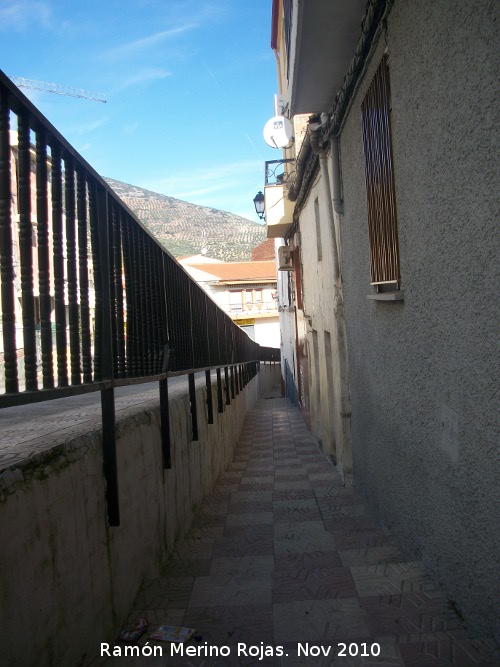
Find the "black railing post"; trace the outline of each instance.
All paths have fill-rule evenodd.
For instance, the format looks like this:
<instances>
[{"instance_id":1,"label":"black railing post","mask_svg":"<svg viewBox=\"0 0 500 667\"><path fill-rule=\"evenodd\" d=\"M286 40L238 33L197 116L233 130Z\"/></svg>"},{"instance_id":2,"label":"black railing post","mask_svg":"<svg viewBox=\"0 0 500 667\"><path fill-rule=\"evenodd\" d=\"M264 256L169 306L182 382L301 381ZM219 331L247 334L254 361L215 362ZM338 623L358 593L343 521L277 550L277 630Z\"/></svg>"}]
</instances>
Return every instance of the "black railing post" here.
<instances>
[{"instance_id":1,"label":"black railing post","mask_svg":"<svg viewBox=\"0 0 500 667\"><path fill-rule=\"evenodd\" d=\"M126 377L126 356L125 335L124 296L123 292L122 275L124 268L122 253L122 241L120 219L120 212L114 203L111 213L111 226L110 237L112 240L113 249L114 281L115 281L114 290L116 305L116 323L115 327L116 335L116 361L115 365L117 373L117 377L121 378Z\"/></svg>"},{"instance_id":2,"label":"black railing post","mask_svg":"<svg viewBox=\"0 0 500 667\"><path fill-rule=\"evenodd\" d=\"M197 411L196 398L195 377L194 373L190 373L188 377L190 402L192 419L192 441L198 441L198 434ZM194 331L193 322L193 312L192 291L191 282L188 282L187 284L188 314L189 321L190 343L189 356L191 368L195 366Z\"/></svg>"},{"instance_id":3,"label":"black railing post","mask_svg":"<svg viewBox=\"0 0 500 667\"><path fill-rule=\"evenodd\" d=\"M81 332L82 358L83 382L92 382L92 371L90 313L89 288L88 263L88 234L87 211L87 190L84 172L80 170L77 173L77 218L78 240L78 259L80 302Z\"/></svg>"},{"instance_id":4,"label":"black railing post","mask_svg":"<svg viewBox=\"0 0 500 667\"><path fill-rule=\"evenodd\" d=\"M43 388L54 388L52 336L51 313L52 308L50 290L50 256L49 239L48 192L47 188L48 178L47 166L48 162L46 136L45 131L40 127L36 133L36 205L37 227L38 265L39 298L40 306L40 335L42 366Z\"/></svg>"},{"instance_id":5,"label":"black railing post","mask_svg":"<svg viewBox=\"0 0 500 667\"><path fill-rule=\"evenodd\" d=\"M211 371L206 369L205 374L206 381L207 399L207 412L208 424L213 424L214 422L213 405L213 401L211 379Z\"/></svg>"},{"instance_id":6,"label":"black railing post","mask_svg":"<svg viewBox=\"0 0 500 667\"><path fill-rule=\"evenodd\" d=\"M195 377L194 373L188 373L189 392L190 406L192 422L192 440L197 442L198 438L197 410L196 403L196 398Z\"/></svg>"},{"instance_id":7,"label":"black railing post","mask_svg":"<svg viewBox=\"0 0 500 667\"><path fill-rule=\"evenodd\" d=\"M25 365L25 378L26 390L38 390L35 324L35 316L32 243L34 231L31 220L31 163L30 140L30 118L26 111L18 116L18 200L19 222L19 238L21 282L22 316Z\"/></svg>"},{"instance_id":8,"label":"black railing post","mask_svg":"<svg viewBox=\"0 0 500 667\"><path fill-rule=\"evenodd\" d=\"M146 281L144 251L144 240L145 234L141 228L135 227L136 255L136 259L137 263L135 276L136 280L137 297L136 300L138 312L138 336L139 346L138 355L139 359L138 374L141 376L148 376L148 348L147 325L147 300Z\"/></svg>"},{"instance_id":9,"label":"black railing post","mask_svg":"<svg viewBox=\"0 0 500 667\"><path fill-rule=\"evenodd\" d=\"M164 469L171 469L171 459L170 436L169 408L168 389L168 379L166 378L159 381L160 407L161 431L162 451L163 465Z\"/></svg>"},{"instance_id":10,"label":"black railing post","mask_svg":"<svg viewBox=\"0 0 500 667\"><path fill-rule=\"evenodd\" d=\"M70 381L73 386L81 383L80 334L80 328L81 324L78 299L78 287L77 272L78 274L76 223L76 199L74 166L72 158L66 157L64 161L65 167L64 174L64 201L66 244L66 263L68 306L69 341L70 349Z\"/></svg>"},{"instance_id":11,"label":"black railing post","mask_svg":"<svg viewBox=\"0 0 500 667\"><path fill-rule=\"evenodd\" d=\"M217 395L218 409L218 413L223 413L224 408L223 405L222 383L221 378L221 369L217 367L216 371L217 381Z\"/></svg>"},{"instance_id":12,"label":"black railing post","mask_svg":"<svg viewBox=\"0 0 500 667\"><path fill-rule=\"evenodd\" d=\"M152 269L153 263L151 249L152 245L152 241L149 236L145 236L144 243L144 260L146 299L146 327L148 343L147 370L146 375L153 375L155 372L154 366L155 360L154 309L152 294L153 289L152 282Z\"/></svg>"},{"instance_id":13,"label":"black railing post","mask_svg":"<svg viewBox=\"0 0 500 667\"><path fill-rule=\"evenodd\" d=\"M230 395L230 387L229 374L229 370L227 366L224 369L225 385L226 405L230 405L231 400Z\"/></svg>"},{"instance_id":14,"label":"black railing post","mask_svg":"<svg viewBox=\"0 0 500 667\"><path fill-rule=\"evenodd\" d=\"M63 212L63 196L62 192L63 184L61 160L61 148L56 142L51 148L51 183L52 205L52 227L54 294L54 305L56 340L57 372L57 387L68 387L67 349L66 326L65 284L64 255Z\"/></svg>"},{"instance_id":15,"label":"black railing post","mask_svg":"<svg viewBox=\"0 0 500 667\"><path fill-rule=\"evenodd\" d=\"M103 286L101 267L101 257L99 231L98 196L97 195L97 184L92 178L87 182L89 201L89 219L91 242L91 251L95 293L94 343L93 373L94 381L98 382L102 380L102 332L103 310L102 302Z\"/></svg>"},{"instance_id":16,"label":"black railing post","mask_svg":"<svg viewBox=\"0 0 500 667\"><path fill-rule=\"evenodd\" d=\"M239 366L237 363L234 367L234 377L235 391L236 395L239 395L240 391L240 379Z\"/></svg>"},{"instance_id":17,"label":"black railing post","mask_svg":"<svg viewBox=\"0 0 500 667\"><path fill-rule=\"evenodd\" d=\"M97 187L97 213L100 253L100 264L102 279L102 330L101 334L102 374L102 380L113 380L113 348L111 315L110 268L110 245L108 217L108 195L103 188ZM108 516L108 522L110 526L120 526L118 480L116 451L114 387L110 387L101 391L101 399L103 434L103 466L106 483L106 497Z\"/></svg>"},{"instance_id":18,"label":"black railing post","mask_svg":"<svg viewBox=\"0 0 500 667\"><path fill-rule=\"evenodd\" d=\"M11 163L9 95L3 89L0 94L0 252L2 316L5 374L5 385L6 393L15 393L19 392L16 342L15 315L14 266L12 228L11 199Z\"/></svg>"}]
</instances>

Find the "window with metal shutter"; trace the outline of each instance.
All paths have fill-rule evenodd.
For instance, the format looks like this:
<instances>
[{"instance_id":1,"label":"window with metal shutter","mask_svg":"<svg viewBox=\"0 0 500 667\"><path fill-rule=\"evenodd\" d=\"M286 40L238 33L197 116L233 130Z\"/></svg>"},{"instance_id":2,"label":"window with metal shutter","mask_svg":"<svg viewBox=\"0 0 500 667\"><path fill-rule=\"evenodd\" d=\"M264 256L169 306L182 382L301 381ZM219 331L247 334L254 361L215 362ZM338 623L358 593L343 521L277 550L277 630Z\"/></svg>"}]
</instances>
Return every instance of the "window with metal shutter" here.
<instances>
[{"instance_id":1,"label":"window with metal shutter","mask_svg":"<svg viewBox=\"0 0 500 667\"><path fill-rule=\"evenodd\" d=\"M361 108L366 187L367 193L368 220L370 251L371 284L400 283L400 264L393 160L391 138L389 72L385 56L377 70L364 99Z\"/></svg>"}]
</instances>

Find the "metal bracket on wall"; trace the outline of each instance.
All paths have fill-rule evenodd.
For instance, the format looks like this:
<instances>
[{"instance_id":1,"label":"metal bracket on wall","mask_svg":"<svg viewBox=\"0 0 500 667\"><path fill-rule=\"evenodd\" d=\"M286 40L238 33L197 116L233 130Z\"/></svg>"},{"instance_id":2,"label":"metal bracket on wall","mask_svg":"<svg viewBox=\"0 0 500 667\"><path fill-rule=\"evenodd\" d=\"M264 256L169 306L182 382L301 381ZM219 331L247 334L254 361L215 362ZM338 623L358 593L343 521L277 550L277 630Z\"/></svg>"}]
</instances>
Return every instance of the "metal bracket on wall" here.
<instances>
[{"instance_id":1,"label":"metal bracket on wall","mask_svg":"<svg viewBox=\"0 0 500 667\"><path fill-rule=\"evenodd\" d=\"M211 381L211 371L206 369L205 374L206 381L207 399L207 416L208 424L214 424L213 407L213 401Z\"/></svg>"},{"instance_id":2,"label":"metal bracket on wall","mask_svg":"<svg viewBox=\"0 0 500 667\"><path fill-rule=\"evenodd\" d=\"M234 372L234 368L232 365L230 368L230 376L231 394L231 398L234 399L235 397L235 389Z\"/></svg>"},{"instance_id":3,"label":"metal bracket on wall","mask_svg":"<svg viewBox=\"0 0 500 667\"><path fill-rule=\"evenodd\" d=\"M197 417L196 400L195 377L194 373L189 373L188 375L190 404L192 423L192 441L198 441L198 428Z\"/></svg>"},{"instance_id":4,"label":"metal bracket on wall","mask_svg":"<svg viewBox=\"0 0 500 667\"><path fill-rule=\"evenodd\" d=\"M217 384L217 395L218 409L218 413L223 413L224 408L223 405L222 384L221 377L221 370L219 367L217 370L216 368Z\"/></svg>"},{"instance_id":5,"label":"metal bracket on wall","mask_svg":"<svg viewBox=\"0 0 500 667\"><path fill-rule=\"evenodd\" d=\"M229 370L227 366L225 367L224 368L225 384L226 404L226 405L230 405L231 398L230 397L230 387L229 374Z\"/></svg>"},{"instance_id":6,"label":"metal bracket on wall","mask_svg":"<svg viewBox=\"0 0 500 667\"><path fill-rule=\"evenodd\" d=\"M161 430L162 453L163 465L164 469L171 469L171 459L170 436L169 405L168 392L168 379L166 378L159 381L160 408Z\"/></svg>"},{"instance_id":7,"label":"metal bracket on wall","mask_svg":"<svg viewBox=\"0 0 500 667\"><path fill-rule=\"evenodd\" d=\"M240 391L240 378L238 370L238 365L234 365L234 379L235 391L236 395L239 395Z\"/></svg>"}]
</instances>

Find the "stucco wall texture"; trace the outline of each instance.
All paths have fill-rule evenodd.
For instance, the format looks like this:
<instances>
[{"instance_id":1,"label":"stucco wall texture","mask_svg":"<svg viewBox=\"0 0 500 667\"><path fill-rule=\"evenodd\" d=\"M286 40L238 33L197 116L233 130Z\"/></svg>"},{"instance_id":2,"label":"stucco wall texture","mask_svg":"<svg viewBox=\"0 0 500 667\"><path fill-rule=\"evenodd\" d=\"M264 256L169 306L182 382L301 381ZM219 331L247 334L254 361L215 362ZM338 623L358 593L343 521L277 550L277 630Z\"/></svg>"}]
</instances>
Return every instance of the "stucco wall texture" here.
<instances>
[{"instance_id":1,"label":"stucco wall texture","mask_svg":"<svg viewBox=\"0 0 500 667\"><path fill-rule=\"evenodd\" d=\"M345 215L342 220L343 278L349 351L352 428L355 482L382 523L394 531L409 556L421 557L461 610L471 628L489 635L497 629L499 607L498 556L500 552L498 388L498 275L498 137L499 5L495 2L396 0L388 17L387 30L380 39L347 117L340 139ZM371 292L360 105L386 47L388 51L392 106L392 137L404 302L379 302L366 299ZM456 419L456 429L449 447L443 447L443 410Z\"/></svg>"},{"instance_id":2,"label":"stucco wall texture","mask_svg":"<svg viewBox=\"0 0 500 667\"><path fill-rule=\"evenodd\" d=\"M320 441L325 454L336 457L338 463L342 457L338 447L340 440L340 430L339 375L337 357L335 353L335 321L332 285L334 280L332 253L332 231L329 227L324 188L320 179L312 188L300 217L301 249L303 260L302 270L304 298L304 311L310 319L308 334L310 393L313 409L312 432ZM327 369L332 369L332 378L328 377ZM318 254L318 245L321 246L321 260ZM315 361L315 351L319 357ZM313 335L317 336L315 344Z\"/></svg>"},{"instance_id":3,"label":"stucco wall texture","mask_svg":"<svg viewBox=\"0 0 500 667\"><path fill-rule=\"evenodd\" d=\"M161 450L159 408L133 413L117 423L117 457L121 526L107 527L102 468L102 433L89 433L37 457L36 465L30 460L0 476L0 664L14 667L86 664L85 657L95 654L101 639L116 632L127 615L142 583L157 577L179 538L186 533L202 500L211 490L218 476L229 464L247 412L262 392L269 391L280 379L279 367L261 366L260 372L221 414L215 413L215 423L208 426L206 416L206 388L197 390L199 441L191 441L190 400L186 394L169 401L172 469L163 470ZM216 385L212 385L213 401L217 407Z\"/></svg>"}]
</instances>

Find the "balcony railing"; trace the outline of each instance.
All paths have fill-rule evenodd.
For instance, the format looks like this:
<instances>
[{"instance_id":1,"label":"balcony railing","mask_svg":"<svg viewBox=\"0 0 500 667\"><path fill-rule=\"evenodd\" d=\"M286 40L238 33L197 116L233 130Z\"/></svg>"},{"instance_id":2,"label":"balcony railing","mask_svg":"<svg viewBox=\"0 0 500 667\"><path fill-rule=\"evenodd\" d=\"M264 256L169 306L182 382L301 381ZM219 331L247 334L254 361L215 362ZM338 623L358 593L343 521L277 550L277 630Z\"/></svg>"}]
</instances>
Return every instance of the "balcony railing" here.
<instances>
[{"instance_id":1,"label":"balcony railing","mask_svg":"<svg viewBox=\"0 0 500 667\"><path fill-rule=\"evenodd\" d=\"M230 304L229 308L231 313L263 313L277 311L277 304L275 300L267 301L243 304Z\"/></svg>"},{"instance_id":2,"label":"balcony railing","mask_svg":"<svg viewBox=\"0 0 500 667\"><path fill-rule=\"evenodd\" d=\"M218 412L224 411L222 371L226 405L258 371L260 362L278 362L279 349L264 348L252 341L205 293L90 166L0 70L0 211L1 317L6 391L0 394L0 408L101 390L104 462L109 524L119 525L119 517L114 418L114 387L158 380L164 467L171 467L168 416L168 377L188 373L193 439L198 439L194 372L205 370L209 423L213 423L211 368L217 371ZM22 323L22 350L17 350L16 329ZM91 306L89 281L94 281L95 307ZM24 371L20 378L18 356L24 357ZM33 245L33 228L36 232L36 249ZM41 373L36 359L41 357Z\"/></svg>"},{"instance_id":3,"label":"balcony railing","mask_svg":"<svg viewBox=\"0 0 500 667\"><path fill-rule=\"evenodd\" d=\"M265 161L265 186L282 185L288 182L288 180L294 176L295 172L295 159L280 159L282 160Z\"/></svg>"}]
</instances>

